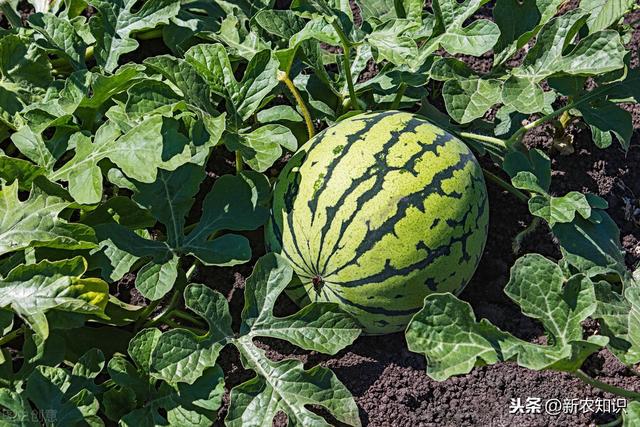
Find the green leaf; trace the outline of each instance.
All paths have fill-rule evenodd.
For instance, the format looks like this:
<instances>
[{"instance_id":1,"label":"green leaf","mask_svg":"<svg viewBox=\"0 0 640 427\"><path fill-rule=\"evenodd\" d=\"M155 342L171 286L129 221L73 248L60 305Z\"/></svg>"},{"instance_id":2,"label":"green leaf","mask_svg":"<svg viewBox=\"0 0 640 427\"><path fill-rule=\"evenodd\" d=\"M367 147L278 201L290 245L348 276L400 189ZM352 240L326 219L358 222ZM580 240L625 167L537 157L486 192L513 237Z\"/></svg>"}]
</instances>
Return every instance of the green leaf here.
<instances>
[{"instance_id":1,"label":"green leaf","mask_svg":"<svg viewBox=\"0 0 640 427\"><path fill-rule=\"evenodd\" d=\"M627 408L623 412L623 422L622 427L638 427L640 424L640 402L636 401L629 401Z\"/></svg>"},{"instance_id":2,"label":"green leaf","mask_svg":"<svg viewBox=\"0 0 640 427\"><path fill-rule=\"evenodd\" d=\"M269 336L285 339L304 348L334 353L352 342L360 332L355 321L332 304L315 304L292 316L281 318L274 317L272 311L277 298L290 281L292 274L291 268L284 259L274 254L269 254L259 260L245 287L245 306L243 310L240 336L234 338L227 301L222 295L201 284L188 285L185 291L186 306L205 319L209 327L208 334L200 336L183 329L177 329L158 335L158 343L152 354L152 371L154 376L161 378L179 387L202 380L208 367L213 367L220 350L228 343L232 343L240 352L243 365L255 371L257 377L233 389L226 423L230 425L260 424L271 423L276 412L283 410L292 422L302 425L327 425L323 419L306 408L306 404L317 404L326 408L341 422L359 427L358 409L349 391L327 368L317 367L304 372L301 362L291 360L272 362L252 341L257 336Z\"/></svg>"},{"instance_id":3,"label":"green leaf","mask_svg":"<svg viewBox=\"0 0 640 427\"><path fill-rule=\"evenodd\" d=\"M624 252L620 244L620 235L618 227L605 211L598 209L592 209L592 215L596 212L600 220L596 222L577 216L573 222L567 223L557 223L552 228L553 234L559 239L562 253L565 261L580 271L591 276L612 272L618 272L623 278L627 271L624 259Z\"/></svg>"},{"instance_id":4,"label":"green leaf","mask_svg":"<svg viewBox=\"0 0 640 427\"><path fill-rule=\"evenodd\" d=\"M81 257L77 257L67 260L54 262L44 261L37 264L23 265L17 267L10 271L6 277L0 280L0 307L9 307L24 320L44 340L49 334L49 326L45 314L50 310L58 310L78 313L99 314L103 313L108 300L109 290L108 285L100 279L90 278L82 278L87 268L86 261Z\"/></svg>"},{"instance_id":5,"label":"green leaf","mask_svg":"<svg viewBox=\"0 0 640 427\"><path fill-rule=\"evenodd\" d=\"M125 106L125 113L132 119L137 121L146 116L152 116L156 114L169 115L175 109L177 104L181 101L181 97L168 85L162 82L154 80L143 80L130 87L127 91L127 100Z\"/></svg>"},{"instance_id":6,"label":"green leaf","mask_svg":"<svg viewBox=\"0 0 640 427\"><path fill-rule=\"evenodd\" d=\"M34 28L44 37L44 48L62 56L69 60L74 69L82 69L86 68L85 59L86 44L76 31L72 23L65 19L61 18L49 13L37 13L29 17L29 23Z\"/></svg>"},{"instance_id":7,"label":"green leaf","mask_svg":"<svg viewBox=\"0 0 640 427\"><path fill-rule=\"evenodd\" d=\"M255 54L247 66L243 78L240 82L236 81L230 63L227 52L224 46L220 44L212 44L208 45L196 45L184 54L187 61L208 84L211 91L227 99L227 109L232 115L231 119L235 129L240 129L240 122L246 120L254 114L264 99L278 84L277 74L279 63L268 49ZM233 116L238 116L235 120Z\"/></svg>"},{"instance_id":8,"label":"green leaf","mask_svg":"<svg viewBox=\"0 0 640 427\"><path fill-rule=\"evenodd\" d=\"M61 368L39 366L30 376L27 382L25 394L32 401L42 414L49 414L54 418L47 420L47 425L74 425L78 423L91 423L100 422L98 417L99 403L93 394L86 389L77 390L74 386L77 378L71 375Z\"/></svg>"},{"instance_id":9,"label":"green leaf","mask_svg":"<svg viewBox=\"0 0 640 427\"><path fill-rule=\"evenodd\" d=\"M80 137L77 146L75 156L61 168L48 177L53 180L64 180L69 182L70 193L80 203L97 203L101 200L103 183L101 170L97 163L107 158L117 165L128 177L146 183L155 182L160 167L164 170L172 170L192 160L194 155L200 151L208 151L217 141L214 136L198 146L193 146L187 137L179 132L180 123L175 119L154 115L145 119L123 134L113 122L109 121L98 129L93 142L87 137ZM141 169L140 164L146 164Z\"/></svg>"},{"instance_id":10,"label":"green leaf","mask_svg":"<svg viewBox=\"0 0 640 427\"><path fill-rule=\"evenodd\" d=\"M206 265L233 265L248 261L252 254L246 237L230 234L210 238L224 230L239 231L255 229L265 222L269 211L263 206L264 194L269 188L261 183L264 177L247 173L237 176L224 176L218 179L203 201L201 218L189 233L184 233L185 218L194 202L194 198L205 175L202 167L189 163L171 172L160 170L156 181L150 184L136 183L134 200L149 210L153 217L165 225L167 230L167 241L151 240L141 237L132 231L116 224L106 224L97 226L99 238L110 241L115 248L139 258L151 259L136 280L136 285L146 298L159 299L171 289L177 268L177 256L193 255Z\"/></svg>"},{"instance_id":11,"label":"green leaf","mask_svg":"<svg viewBox=\"0 0 640 427\"><path fill-rule=\"evenodd\" d=\"M540 188L545 192L549 191L551 180L551 162L548 156L542 151L538 149L531 149L526 154L520 151L513 151L506 154L502 167L512 178L517 180L513 183L518 186L517 179L530 180L535 181ZM526 175L522 175L516 178L519 172L529 172L535 176L533 177Z\"/></svg>"},{"instance_id":12,"label":"green leaf","mask_svg":"<svg viewBox=\"0 0 640 427\"><path fill-rule=\"evenodd\" d=\"M171 384L182 382L193 384L203 373L205 369L214 366L219 353L226 343L227 339L233 336L231 328L231 318L226 300L221 294L203 285L197 284L190 284L184 291L185 306L206 320L210 330L205 336L199 336L189 331L181 329L172 330L163 334L153 352L152 359L153 374Z\"/></svg>"},{"instance_id":13,"label":"green leaf","mask_svg":"<svg viewBox=\"0 0 640 427\"><path fill-rule=\"evenodd\" d=\"M285 126L278 124L269 124L260 127L250 133L235 135L230 135L225 142L228 149L232 151L240 151L243 159L252 169L259 172L263 172L272 166L282 155L282 146L292 152L297 149L297 141L290 129Z\"/></svg>"},{"instance_id":14,"label":"green leaf","mask_svg":"<svg viewBox=\"0 0 640 427\"><path fill-rule=\"evenodd\" d=\"M367 36L367 40L373 49L374 56L377 62L388 61L396 65L405 65L412 66L417 65L418 53L418 47L416 42L407 32L416 26L414 21L393 20L382 26L376 28L371 34Z\"/></svg>"},{"instance_id":15,"label":"green leaf","mask_svg":"<svg viewBox=\"0 0 640 427\"><path fill-rule=\"evenodd\" d=\"M530 79L520 78L511 75L504 83L502 89L502 99L505 105L511 106L517 111L529 114L539 112L544 108L545 104L544 93L539 84Z\"/></svg>"},{"instance_id":16,"label":"green leaf","mask_svg":"<svg viewBox=\"0 0 640 427\"><path fill-rule=\"evenodd\" d=\"M53 80L51 74L51 67L45 52L34 44L15 34L3 34L0 41L0 121L8 124L12 127L16 127L15 117L24 107L41 98Z\"/></svg>"},{"instance_id":17,"label":"green leaf","mask_svg":"<svg viewBox=\"0 0 640 427\"><path fill-rule=\"evenodd\" d=\"M0 422L7 426L35 427L39 427L40 423L32 419L32 410L24 394L5 388L0 388L0 405L3 409L0 413Z\"/></svg>"},{"instance_id":18,"label":"green leaf","mask_svg":"<svg viewBox=\"0 0 640 427\"><path fill-rule=\"evenodd\" d=\"M580 40L575 47L566 54L565 50L587 18L583 11L578 9L556 17L545 24L537 38L535 46L528 52L521 66L512 70L513 75L522 78L527 78L534 82L538 82L547 77L556 73L564 73L574 75L598 75L622 68L625 51L620 35L616 31L607 30L592 34Z\"/></svg>"},{"instance_id":19,"label":"green leaf","mask_svg":"<svg viewBox=\"0 0 640 427\"><path fill-rule=\"evenodd\" d=\"M270 50L270 46L261 39L258 34L250 29L247 18L240 19L233 15L229 14L221 23L220 31L213 37L227 46L230 54L243 58L249 61L257 54L265 50Z\"/></svg>"},{"instance_id":20,"label":"green leaf","mask_svg":"<svg viewBox=\"0 0 640 427\"><path fill-rule=\"evenodd\" d=\"M406 338L409 350L425 354L427 361L427 374L433 379L441 381L455 375L469 373L475 365L494 364L504 358L512 357L517 343L517 339L497 328L484 319L477 323L470 305L449 294L431 294L425 300L424 308L413 317L406 331Z\"/></svg>"},{"instance_id":21,"label":"green leaf","mask_svg":"<svg viewBox=\"0 0 640 427\"><path fill-rule=\"evenodd\" d=\"M316 17L307 22L304 28L290 38L289 45L292 48L307 40L312 39L334 46L338 46L341 44L341 40L331 24L321 17Z\"/></svg>"},{"instance_id":22,"label":"green leaf","mask_svg":"<svg viewBox=\"0 0 640 427\"><path fill-rule=\"evenodd\" d=\"M174 257L164 264L157 264L149 263L143 266L139 271L136 277L135 284L140 293L147 298L153 301L161 299L165 295L172 289L178 276L178 268L179 258Z\"/></svg>"},{"instance_id":23,"label":"green leaf","mask_svg":"<svg viewBox=\"0 0 640 427\"><path fill-rule=\"evenodd\" d=\"M252 425L271 425L277 412L282 411L286 414L291 425L316 426L329 426L323 418L307 409L305 405L319 405L329 410L332 416L342 423L354 426L360 426L358 409L350 392L329 369L318 366L305 371L301 362L296 360L285 360L277 363L269 360L261 349L257 348L247 337L243 337L238 345L244 366L257 372L258 376L232 389L230 407L224 423L229 427Z\"/></svg>"},{"instance_id":24,"label":"green leaf","mask_svg":"<svg viewBox=\"0 0 640 427\"><path fill-rule=\"evenodd\" d=\"M549 345L545 346L528 343L500 330L484 319L477 323L470 306L449 294L431 294L425 300L424 308L414 316L407 329L406 335L410 350L426 354L427 360L427 374L437 380L443 380L453 375L467 373L475 366L481 364L493 364L501 361L516 360L519 365L533 370L550 369L572 371L578 369L590 354L599 350L608 341L603 336L592 336L585 342L582 338L581 322L596 311L596 305L593 282L581 274L565 278L559 266L538 254L529 254L517 260L511 271L511 278L504 291L519 306L524 314L541 322L549 336Z\"/></svg>"},{"instance_id":25,"label":"green leaf","mask_svg":"<svg viewBox=\"0 0 640 427\"><path fill-rule=\"evenodd\" d=\"M363 18L366 22L386 22L392 19L400 18L417 19L421 17L423 6L421 0L403 0L399 1L393 0L369 0L363 1L361 0L357 2L361 11Z\"/></svg>"},{"instance_id":26,"label":"green leaf","mask_svg":"<svg viewBox=\"0 0 640 427\"><path fill-rule=\"evenodd\" d=\"M105 75L97 73L92 73L91 90L91 96L85 96L81 102L79 107L91 109L97 109L114 96L127 90L132 85L139 81L143 75L141 71L145 68L139 64L128 64L121 67L112 75Z\"/></svg>"},{"instance_id":27,"label":"green leaf","mask_svg":"<svg viewBox=\"0 0 640 427\"><path fill-rule=\"evenodd\" d=\"M462 3L456 0L435 0L433 4L436 20L436 31L441 34L436 40L449 54L465 54L479 56L492 49L500 35L500 30L496 24L488 20L482 19L474 21L464 27L465 22L488 0L467 0Z\"/></svg>"},{"instance_id":28,"label":"green leaf","mask_svg":"<svg viewBox=\"0 0 640 427\"><path fill-rule=\"evenodd\" d=\"M154 327L140 331L130 342L128 348L128 353L134 364L117 354L110 362L108 367L111 378L117 386L107 391L104 397L105 411L111 420L120 421L125 425L177 425L189 427L194 426L209 426L216 419L216 412L221 405L224 392L224 381L223 372L218 366L205 370L203 375L192 384L180 383L172 387L151 377L152 357L163 333Z\"/></svg>"},{"instance_id":29,"label":"green leaf","mask_svg":"<svg viewBox=\"0 0 640 427\"><path fill-rule=\"evenodd\" d=\"M532 214L541 218L548 222L551 227L557 223L568 223L574 220L576 212L580 214L583 218L588 219L591 215L591 207L584 194L578 192L572 191L561 197L536 195L529 199L529 209Z\"/></svg>"},{"instance_id":30,"label":"green leaf","mask_svg":"<svg viewBox=\"0 0 640 427\"><path fill-rule=\"evenodd\" d=\"M498 40L500 33L496 24L488 20L480 19L465 27L458 27L448 28L446 33L441 36L440 45L448 52L452 54L462 54L480 56L492 48Z\"/></svg>"},{"instance_id":31,"label":"green leaf","mask_svg":"<svg viewBox=\"0 0 640 427\"><path fill-rule=\"evenodd\" d=\"M290 282L292 277L292 270L287 261L275 254L268 254L260 259L255 266L252 274L247 280L245 286L245 303L242 316L241 334L251 336L262 336L282 339L304 349L318 351L329 354L334 354L354 341L359 335L361 330L356 322L335 304L311 304L294 314L284 318L278 318L274 316L272 311L278 297Z\"/></svg>"},{"instance_id":32,"label":"green leaf","mask_svg":"<svg viewBox=\"0 0 640 427\"><path fill-rule=\"evenodd\" d=\"M445 82L442 90L446 109L450 116L459 123L467 123L481 117L495 104L501 101L501 86L498 80L488 79L473 78L469 79L449 80Z\"/></svg>"},{"instance_id":33,"label":"green leaf","mask_svg":"<svg viewBox=\"0 0 640 427\"><path fill-rule=\"evenodd\" d=\"M640 317L640 304L637 287L629 287L622 293L616 292L610 284L604 281L595 284L595 291L597 303L597 309L593 316L600 322L601 333L609 338L608 348L613 352L620 361L627 365L634 365L640 362L640 338L638 324Z\"/></svg>"},{"instance_id":34,"label":"green leaf","mask_svg":"<svg viewBox=\"0 0 640 427\"><path fill-rule=\"evenodd\" d=\"M152 29L161 24L169 24L169 19L176 16L180 8L180 0L147 0L138 11L133 13L132 9L137 0L117 0L113 1L97 0L91 0L90 4L98 10L99 14L91 18L89 22L91 32L96 39L95 56L98 63L107 72L112 72L117 68L120 55L133 51L138 47L138 42L130 36L136 32Z\"/></svg>"},{"instance_id":35,"label":"green leaf","mask_svg":"<svg viewBox=\"0 0 640 427\"><path fill-rule=\"evenodd\" d=\"M494 48L495 53L494 66L502 63L510 57L519 49L526 45L551 18L555 15L558 8L563 2L563 0L522 1L516 0L502 0L497 2L493 10L494 19L500 30L500 37Z\"/></svg>"},{"instance_id":36,"label":"green leaf","mask_svg":"<svg viewBox=\"0 0 640 427\"><path fill-rule=\"evenodd\" d=\"M86 249L95 247L96 240L94 231L86 225L67 222L59 217L60 212L69 207L71 203L54 196L49 196L37 187L34 186L27 200L23 202L18 198L18 183L14 181L12 185L0 185L0 209L5 212L0 223L0 255L33 247L43 246L52 248L75 249Z\"/></svg>"},{"instance_id":37,"label":"green leaf","mask_svg":"<svg viewBox=\"0 0 640 427\"><path fill-rule=\"evenodd\" d=\"M594 33L607 28L619 22L634 5L634 0L583 0L580 4L581 8L590 14L587 23L590 33Z\"/></svg>"},{"instance_id":38,"label":"green leaf","mask_svg":"<svg viewBox=\"0 0 640 427\"><path fill-rule=\"evenodd\" d=\"M626 152L629 148L633 131L632 117L630 113L624 110L613 103L608 101L601 101L593 104L583 104L578 108L585 121L591 128L596 144L601 148L605 148L611 144L612 140L614 134ZM598 141L604 141L599 143Z\"/></svg>"}]
</instances>

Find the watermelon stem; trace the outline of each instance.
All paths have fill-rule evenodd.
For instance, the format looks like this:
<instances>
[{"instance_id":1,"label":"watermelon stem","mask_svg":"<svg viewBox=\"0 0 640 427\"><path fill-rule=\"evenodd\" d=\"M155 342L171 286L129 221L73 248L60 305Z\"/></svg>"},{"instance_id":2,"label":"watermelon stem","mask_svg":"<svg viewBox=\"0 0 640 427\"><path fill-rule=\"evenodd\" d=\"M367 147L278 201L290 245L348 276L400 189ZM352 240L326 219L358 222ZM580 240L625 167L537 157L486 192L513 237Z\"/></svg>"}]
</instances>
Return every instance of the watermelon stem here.
<instances>
[{"instance_id":1,"label":"watermelon stem","mask_svg":"<svg viewBox=\"0 0 640 427\"><path fill-rule=\"evenodd\" d=\"M489 143L505 149L508 147L505 141L501 139L485 135L478 134L467 132L459 132L459 135L464 138L468 138L480 141Z\"/></svg>"},{"instance_id":2,"label":"watermelon stem","mask_svg":"<svg viewBox=\"0 0 640 427\"><path fill-rule=\"evenodd\" d=\"M311 115L307 106L299 91L292 81L289 76L286 72L278 71L278 79L285 84L295 99L300 109L305 121L308 133L309 139L312 139L315 135L315 131Z\"/></svg>"},{"instance_id":3,"label":"watermelon stem","mask_svg":"<svg viewBox=\"0 0 640 427\"><path fill-rule=\"evenodd\" d=\"M331 23L341 41L343 52L343 66L348 88L350 100L350 109L358 109L359 107L351 70L351 61L350 57L351 53L351 44L343 30L340 26L336 19L332 19Z\"/></svg>"},{"instance_id":4,"label":"watermelon stem","mask_svg":"<svg viewBox=\"0 0 640 427\"><path fill-rule=\"evenodd\" d=\"M402 82L399 87L398 91L390 107L391 110L397 110L399 107L406 91L407 87L406 83Z\"/></svg>"},{"instance_id":5,"label":"watermelon stem","mask_svg":"<svg viewBox=\"0 0 640 427\"><path fill-rule=\"evenodd\" d=\"M529 198L528 196L510 184L499 177L490 172L483 167L483 172L486 178L499 186L513 195L519 200L523 202L527 202Z\"/></svg>"},{"instance_id":6,"label":"watermelon stem","mask_svg":"<svg viewBox=\"0 0 640 427\"><path fill-rule=\"evenodd\" d=\"M585 373L580 369L579 369L571 373L579 379L595 388L602 390L609 393L627 398L636 400L640 399L640 393L629 390L608 384L591 377Z\"/></svg>"},{"instance_id":7,"label":"watermelon stem","mask_svg":"<svg viewBox=\"0 0 640 427\"><path fill-rule=\"evenodd\" d=\"M235 152L235 156L236 172L238 174L240 174L243 170L244 169L242 156L239 150Z\"/></svg>"}]
</instances>

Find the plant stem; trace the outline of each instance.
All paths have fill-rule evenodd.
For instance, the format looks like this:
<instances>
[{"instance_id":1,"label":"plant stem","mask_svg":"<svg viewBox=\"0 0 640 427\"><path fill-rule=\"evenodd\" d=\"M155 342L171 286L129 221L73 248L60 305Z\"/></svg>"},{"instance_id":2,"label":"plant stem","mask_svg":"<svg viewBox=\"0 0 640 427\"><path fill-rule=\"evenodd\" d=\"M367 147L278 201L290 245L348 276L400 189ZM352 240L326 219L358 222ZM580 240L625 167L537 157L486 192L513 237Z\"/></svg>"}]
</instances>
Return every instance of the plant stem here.
<instances>
[{"instance_id":1,"label":"plant stem","mask_svg":"<svg viewBox=\"0 0 640 427\"><path fill-rule=\"evenodd\" d=\"M200 328L204 328L206 326L204 322L198 318L178 309L174 309L171 313L171 317L175 317L190 322Z\"/></svg>"},{"instance_id":2,"label":"plant stem","mask_svg":"<svg viewBox=\"0 0 640 427\"><path fill-rule=\"evenodd\" d=\"M165 319L169 317L170 312L177 306L180 300L180 293L177 289L173 294L168 304L162 311L162 312L155 316L155 317L144 324L144 327L150 327L160 323Z\"/></svg>"},{"instance_id":3,"label":"plant stem","mask_svg":"<svg viewBox=\"0 0 640 427\"><path fill-rule=\"evenodd\" d=\"M466 132L459 132L458 134L463 138L467 138L487 143L497 147L501 150L506 150L508 146L505 140L485 135L478 134Z\"/></svg>"},{"instance_id":4,"label":"plant stem","mask_svg":"<svg viewBox=\"0 0 640 427\"><path fill-rule=\"evenodd\" d=\"M403 97L407 88L406 82L405 84L404 82L399 85L398 91L390 107L391 110L397 110L399 107L401 103Z\"/></svg>"},{"instance_id":5,"label":"plant stem","mask_svg":"<svg viewBox=\"0 0 640 427\"><path fill-rule=\"evenodd\" d=\"M144 31L134 34L134 37L139 40L151 40L159 38L163 37L162 36L163 32L162 28L155 28L155 29Z\"/></svg>"},{"instance_id":6,"label":"plant stem","mask_svg":"<svg viewBox=\"0 0 640 427\"><path fill-rule=\"evenodd\" d=\"M343 65L348 87L350 99L351 109L359 108L352 75L351 70L351 61L350 57L351 53L351 44L336 19L333 19L331 23L341 41L343 52Z\"/></svg>"},{"instance_id":7,"label":"plant stem","mask_svg":"<svg viewBox=\"0 0 640 427\"><path fill-rule=\"evenodd\" d=\"M599 424L598 427L614 427L619 425L622 423L622 419L623 418L619 417L614 420L608 423L603 424Z\"/></svg>"},{"instance_id":8,"label":"plant stem","mask_svg":"<svg viewBox=\"0 0 640 427\"><path fill-rule=\"evenodd\" d=\"M527 202L529 198L526 194L517 189L510 184L487 170L483 168L483 170L485 177L513 195L522 202Z\"/></svg>"},{"instance_id":9,"label":"plant stem","mask_svg":"<svg viewBox=\"0 0 640 427\"><path fill-rule=\"evenodd\" d=\"M235 152L236 174L240 174L243 170L244 169L242 156L239 150Z\"/></svg>"},{"instance_id":10,"label":"plant stem","mask_svg":"<svg viewBox=\"0 0 640 427\"><path fill-rule=\"evenodd\" d=\"M7 0L0 0L0 11L8 20L10 25L14 28L18 28L23 26L22 21L20 17Z\"/></svg>"},{"instance_id":11,"label":"plant stem","mask_svg":"<svg viewBox=\"0 0 640 427\"><path fill-rule=\"evenodd\" d=\"M604 391L612 394L630 399L636 400L640 400L640 392L636 392L615 386L605 383L591 377L582 371L579 369L571 374L586 383L594 387Z\"/></svg>"},{"instance_id":12,"label":"plant stem","mask_svg":"<svg viewBox=\"0 0 640 427\"><path fill-rule=\"evenodd\" d=\"M24 325L19 328L12 331L0 338L0 346L4 345L24 334L25 330L25 326Z\"/></svg>"},{"instance_id":13,"label":"plant stem","mask_svg":"<svg viewBox=\"0 0 640 427\"><path fill-rule=\"evenodd\" d=\"M315 131L311 115L309 111L305 102L300 93L292 81L287 73L280 71L278 74L278 79L285 84L295 99L301 111L305 121L307 128L309 139L313 138L315 135Z\"/></svg>"},{"instance_id":14,"label":"plant stem","mask_svg":"<svg viewBox=\"0 0 640 427\"><path fill-rule=\"evenodd\" d=\"M179 324L169 319L167 319L163 322L167 325L173 328L187 329L188 330L196 334L197 335L203 335L207 334L207 331L199 328L191 327Z\"/></svg>"},{"instance_id":15,"label":"plant stem","mask_svg":"<svg viewBox=\"0 0 640 427\"><path fill-rule=\"evenodd\" d=\"M150 316L160 303L161 299L153 301L151 301L140 313L139 319L136 323L136 329Z\"/></svg>"}]
</instances>

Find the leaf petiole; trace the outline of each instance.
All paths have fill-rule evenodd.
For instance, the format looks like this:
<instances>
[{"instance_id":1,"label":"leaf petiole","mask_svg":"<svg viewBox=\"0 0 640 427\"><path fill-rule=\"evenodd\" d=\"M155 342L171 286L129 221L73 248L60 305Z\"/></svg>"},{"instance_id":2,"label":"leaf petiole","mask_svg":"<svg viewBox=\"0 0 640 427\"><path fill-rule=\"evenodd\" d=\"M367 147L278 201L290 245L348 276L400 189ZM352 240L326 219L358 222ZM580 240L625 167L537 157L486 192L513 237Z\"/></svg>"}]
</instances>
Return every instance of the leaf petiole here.
<instances>
[{"instance_id":1,"label":"leaf petiole","mask_svg":"<svg viewBox=\"0 0 640 427\"><path fill-rule=\"evenodd\" d=\"M25 330L25 326L24 325L19 328L12 331L0 338L0 346L4 345L10 342L24 334Z\"/></svg>"},{"instance_id":2,"label":"leaf petiole","mask_svg":"<svg viewBox=\"0 0 640 427\"><path fill-rule=\"evenodd\" d=\"M10 25L14 28L19 28L23 26L21 18L11 5L8 0L0 0L0 11L8 20Z\"/></svg>"},{"instance_id":3,"label":"leaf petiole","mask_svg":"<svg viewBox=\"0 0 640 427\"><path fill-rule=\"evenodd\" d=\"M640 393L629 390L608 384L591 377L579 369L572 373L573 375L582 381L594 387L609 393L630 399L636 400L640 400Z\"/></svg>"},{"instance_id":4,"label":"leaf petiole","mask_svg":"<svg viewBox=\"0 0 640 427\"><path fill-rule=\"evenodd\" d=\"M341 41L343 52L343 66L347 82L349 93L351 109L358 109L358 102L352 75L351 70L351 61L350 57L351 53L351 44L347 38L343 30L338 23L336 19L332 19L331 23Z\"/></svg>"},{"instance_id":5,"label":"leaf petiole","mask_svg":"<svg viewBox=\"0 0 640 427\"><path fill-rule=\"evenodd\" d=\"M501 139L485 135L478 134L467 132L459 132L458 135L463 138L473 139L474 140L483 142L491 145L496 147L502 152L506 150L509 146L507 142Z\"/></svg>"},{"instance_id":6,"label":"leaf petiole","mask_svg":"<svg viewBox=\"0 0 640 427\"><path fill-rule=\"evenodd\" d=\"M390 107L391 110L397 110L399 107L401 103L407 87L406 83L402 82L399 87L398 91Z\"/></svg>"},{"instance_id":7,"label":"leaf petiole","mask_svg":"<svg viewBox=\"0 0 640 427\"><path fill-rule=\"evenodd\" d=\"M315 131L311 115L304 100L301 95L299 91L294 84L286 72L278 71L278 80L284 83L287 87L295 99L301 111L305 121L307 128L309 139L312 139L315 135Z\"/></svg>"},{"instance_id":8,"label":"leaf petiole","mask_svg":"<svg viewBox=\"0 0 640 427\"><path fill-rule=\"evenodd\" d=\"M244 169L244 165L242 157L242 155L238 149L236 152L235 150L235 158L236 174L240 174Z\"/></svg>"},{"instance_id":9,"label":"leaf petiole","mask_svg":"<svg viewBox=\"0 0 640 427\"><path fill-rule=\"evenodd\" d=\"M487 170L483 168L483 172L486 178L499 186L513 195L522 202L527 202L529 198L528 196L516 188L512 185Z\"/></svg>"},{"instance_id":10,"label":"leaf petiole","mask_svg":"<svg viewBox=\"0 0 640 427\"><path fill-rule=\"evenodd\" d=\"M170 317L174 317L183 320L187 321L195 325L200 328L204 328L206 327L205 323L200 320L200 319L193 316L188 313L178 309L174 309L170 314Z\"/></svg>"}]
</instances>

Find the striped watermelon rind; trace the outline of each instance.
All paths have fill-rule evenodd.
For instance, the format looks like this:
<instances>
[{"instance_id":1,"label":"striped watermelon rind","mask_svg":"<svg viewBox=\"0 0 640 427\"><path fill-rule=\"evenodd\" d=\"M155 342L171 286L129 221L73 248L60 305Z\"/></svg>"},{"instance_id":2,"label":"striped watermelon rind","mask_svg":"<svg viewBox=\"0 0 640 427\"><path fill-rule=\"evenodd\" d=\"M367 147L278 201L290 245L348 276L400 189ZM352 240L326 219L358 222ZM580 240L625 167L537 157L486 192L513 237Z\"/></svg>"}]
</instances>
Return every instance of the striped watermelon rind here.
<instances>
[{"instance_id":1,"label":"striped watermelon rind","mask_svg":"<svg viewBox=\"0 0 640 427\"><path fill-rule=\"evenodd\" d=\"M298 277L286 292L301 306L311 301L329 301L339 303L359 321L367 334L383 334L403 330L413 314L421 308L425 296L434 292L460 292L473 276L486 242L488 222L488 197L481 168L473 154L466 145L451 135L417 116L405 112L390 111L353 116L327 129L305 144L290 160L276 181L271 219L266 228L266 239L269 250L279 253L290 261Z\"/></svg>"}]
</instances>

